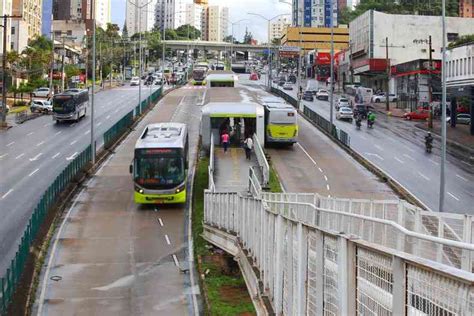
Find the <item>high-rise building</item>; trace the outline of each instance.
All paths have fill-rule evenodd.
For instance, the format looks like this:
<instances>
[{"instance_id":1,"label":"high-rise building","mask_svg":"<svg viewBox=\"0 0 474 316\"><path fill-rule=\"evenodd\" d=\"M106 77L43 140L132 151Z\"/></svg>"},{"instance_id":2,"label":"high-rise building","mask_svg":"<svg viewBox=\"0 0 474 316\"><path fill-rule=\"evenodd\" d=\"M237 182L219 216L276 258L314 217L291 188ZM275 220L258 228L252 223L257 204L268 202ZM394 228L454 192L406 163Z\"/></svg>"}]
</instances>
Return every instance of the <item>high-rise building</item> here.
<instances>
[{"instance_id":1,"label":"high-rise building","mask_svg":"<svg viewBox=\"0 0 474 316\"><path fill-rule=\"evenodd\" d=\"M155 25L162 30L164 26L165 29L175 29L182 25L186 24L186 14L187 6L191 0L158 0L156 5L155 14L156 14L155 21Z\"/></svg>"},{"instance_id":2,"label":"high-rise building","mask_svg":"<svg viewBox=\"0 0 474 316\"><path fill-rule=\"evenodd\" d=\"M192 26L197 29L202 33L203 29L203 19L205 11L206 6L198 4L192 3L186 5L186 11L185 24L191 25Z\"/></svg>"},{"instance_id":3,"label":"high-rise building","mask_svg":"<svg viewBox=\"0 0 474 316\"><path fill-rule=\"evenodd\" d=\"M158 0L153 0L149 2L151 0L132 0L133 4L129 1L127 1L126 6L126 23L129 35L132 35L136 33L150 31L152 30L155 24L155 9L157 5ZM141 22L139 26L139 12L141 15ZM138 8L141 7L141 9Z\"/></svg>"},{"instance_id":4,"label":"high-rise building","mask_svg":"<svg viewBox=\"0 0 474 316\"><path fill-rule=\"evenodd\" d=\"M317 27L329 27L331 24L331 19L334 20L334 26L337 27L338 5L338 1L326 0L294 0L292 6L292 26ZM333 11L331 15L331 2L333 2Z\"/></svg>"},{"instance_id":5,"label":"high-rise building","mask_svg":"<svg viewBox=\"0 0 474 316\"><path fill-rule=\"evenodd\" d=\"M461 17L470 18L474 18L474 0L459 0L459 16Z\"/></svg>"},{"instance_id":6,"label":"high-rise building","mask_svg":"<svg viewBox=\"0 0 474 316\"><path fill-rule=\"evenodd\" d=\"M276 39L281 39L286 29L290 24L290 22L288 18L284 17L280 17L275 21L270 23L270 38L271 40Z\"/></svg>"},{"instance_id":7,"label":"high-rise building","mask_svg":"<svg viewBox=\"0 0 474 316\"><path fill-rule=\"evenodd\" d=\"M204 20L205 20L204 34L203 39L210 41L215 41L219 42L224 40L224 38L228 36L229 16L229 10L227 7L213 6L208 6L206 11Z\"/></svg>"},{"instance_id":8,"label":"high-rise building","mask_svg":"<svg viewBox=\"0 0 474 316\"><path fill-rule=\"evenodd\" d=\"M3 38L6 34L6 39L7 43L11 43L11 19L7 19L7 26L6 28L2 27L0 29L0 56L3 52ZM2 2L0 2L0 15L12 15L12 0L2 0ZM11 46L8 44L6 48L8 52L9 51Z\"/></svg>"},{"instance_id":9,"label":"high-rise building","mask_svg":"<svg viewBox=\"0 0 474 316\"><path fill-rule=\"evenodd\" d=\"M102 28L106 29L108 23L111 23L111 0L95 0L96 2L96 9L95 7L96 12L95 14L97 27L98 26Z\"/></svg>"},{"instance_id":10,"label":"high-rise building","mask_svg":"<svg viewBox=\"0 0 474 316\"><path fill-rule=\"evenodd\" d=\"M53 18L55 20L82 22L88 24L88 30L91 26L93 7L95 2L95 17L97 26L105 29L107 24L111 22L111 0L53 0L52 8Z\"/></svg>"},{"instance_id":11,"label":"high-rise building","mask_svg":"<svg viewBox=\"0 0 474 316\"><path fill-rule=\"evenodd\" d=\"M12 20L11 39L11 48L16 51L21 52L27 45L29 40L41 34L42 16L42 0L13 0L12 5L12 14L16 16L21 16L21 18Z\"/></svg>"}]
</instances>

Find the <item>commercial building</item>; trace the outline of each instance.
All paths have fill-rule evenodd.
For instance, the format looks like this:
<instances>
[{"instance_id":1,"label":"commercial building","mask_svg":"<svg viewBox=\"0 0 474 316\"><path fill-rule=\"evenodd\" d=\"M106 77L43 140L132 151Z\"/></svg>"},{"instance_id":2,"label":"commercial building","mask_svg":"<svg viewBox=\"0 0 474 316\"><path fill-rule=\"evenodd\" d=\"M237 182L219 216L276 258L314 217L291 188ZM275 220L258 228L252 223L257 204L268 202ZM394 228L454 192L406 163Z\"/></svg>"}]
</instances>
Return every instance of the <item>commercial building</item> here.
<instances>
[{"instance_id":1,"label":"commercial building","mask_svg":"<svg viewBox=\"0 0 474 316\"><path fill-rule=\"evenodd\" d=\"M277 39L281 39L281 38L286 31L286 28L290 25L290 21L285 17L280 17L282 18L279 18L275 21L270 23L270 39L272 40Z\"/></svg>"},{"instance_id":2,"label":"commercial building","mask_svg":"<svg viewBox=\"0 0 474 316\"><path fill-rule=\"evenodd\" d=\"M0 29L0 54L3 54L3 39L6 33L6 35L7 43L11 43L11 19L7 19L7 26L6 28L2 27ZM2 2L0 2L0 15L12 15L12 0L2 0ZM6 48L7 51L9 51L12 45L8 44Z\"/></svg>"},{"instance_id":3,"label":"commercial building","mask_svg":"<svg viewBox=\"0 0 474 316\"><path fill-rule=\"evenodd\" d=\"M136 33L150 31L152 30L155 24L155 16L156 14L155 9L157 4L157 0L153 0L149 2L151 0L132 0L133 4L129 1L126 2L126 23L129 35L132 35ZM141 22L139 26L139 12L141 15ZM137 7L142 7L141 10Z\"/></svg>"},{"instance_id":4,"label":"commercial building","mask_svg":"<svg viewBox=\"0 0 474 316\"><path fill-rule=\"evenodd\" d=\"M229 18L229 10L227 7L213 6L208 6L205 12L204 17L203 39L210 41L216 41L218 42L223 41L224 38L228 36Z\"/></svg>"},{"instance_id":5,"label":"commercial building","mask_svg":"<svg viewBox=\"0 0 474 316\"><path fill-rule=\"evenodd\" d=\"M390 77L389 92L399 94L399 99L405 107L412 107L419 103L432 97L427 95L428 69L426 62L429 58L429 36L431 36L432 60L440 60L442 43L441 17L437 16L403 15L393 15L370 10L360 16L350 23L350 57L353 74L357 77L363 85L377 90L384 90L388 77L387 68L397 72ZM448 17L446 25L448 42L454 41L461 36L474 33L474 24L471 18ZM386 46L388 46L388 59L386 55Z\"/></svg>"},{"instance_id":6,"label":"commercial building","mask_svg":"<svg viewBox=\"0 0 474 316\"><path fill-rule=\"evenodd\" d=\"M302 48L306 52L313 50L316 50L320 52L329 52L331 45L331 28L317 27L288 27L285 34L283 36L281 42L282 46L297 46ZM341 27L339 28L334 28L334 47L335 51L346 49L349 45L349 29Z\"/></svg>"},{"instance_id":7,"label":"commercial building","mask_svg":"<svg viewBox=\"0 0 474 316\"><path fill-rule=\"evenodd\" d=\"M16 16L21 16L21 18L12 21L11 40L11 48L16 51L21 52L27 45L29 40L41 34L42 16L42 0L13 0L12 7L12 14Z\"/></svg>"},{"instance_id":8,"label":"commercial building","mask_svg":"<svg viewBox=\"0 0 474 316\"><path fill-rule=\"evenodd\" d=\"M331 20L333 20L334 26L337 26L338 8L338 1L330 0L293 0L292 7L292 26L315 27L329 27L331 24ZM333 6L333 11L331 15L331 2Z\"/></svg>"},{"instance_id":9,"label":"commercial building","mask_svg":"<svg viewBox=\"0 0 474 316\"><path fill-rule=\"evenodd\" d=\"M459 0L459 17L472 18L474 18L474 1L472 0Z\"/></svg>"},{"instance_id":10,"label":"commercial building","mask_svg":"<svg viewBox=\"0 0 474 316\"><path fill-rule=\"evenodd\" d=\"M470 43L461 45L447 50L447 64L446 71L448 95L450 96L451 100L456 99L457 105L468 109L472 117L474 117L474 43ZM471 126L470 129L471 135L474 135L474 125L471 118Z\"/></svg>"},{"instance_id":11,"label":"commercial building","mask_svg":"<svg viewBox=\"0 0 474 316\"><path fill-rule=\"evenodd\" d=\"M190 0L158 0L156 5L155 12L155 25L162 29L175 29L182 25L186 24L186 7L189 3Z\"/></svg>"}]
</instances>

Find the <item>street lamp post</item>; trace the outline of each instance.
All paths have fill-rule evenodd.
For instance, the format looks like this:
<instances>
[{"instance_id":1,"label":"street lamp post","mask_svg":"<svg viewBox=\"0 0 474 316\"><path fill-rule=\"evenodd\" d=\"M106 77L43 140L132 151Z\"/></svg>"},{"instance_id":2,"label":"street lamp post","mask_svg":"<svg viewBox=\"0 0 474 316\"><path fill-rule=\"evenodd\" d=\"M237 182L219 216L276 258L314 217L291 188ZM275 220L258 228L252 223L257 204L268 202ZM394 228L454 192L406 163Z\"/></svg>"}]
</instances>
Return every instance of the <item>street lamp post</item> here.
<instances>
[{"instance_id":1,"label":"street lamp post","mask_svg":"<svg viewBox=\"0 0 474 316\"><path fill-rule=\"evenodd\" d=\"M330 22L331 34L331 39L330 60L331 64L330 65L330 120L331 132L332 134L333 126L333 114L334 92L334 73L333 75L334 69L334 23L333 4L333 0L331 0L330 5L330 10L331 18Z\"/></svg>"},{"instance_id":2,"label":"street lamp post","mask_svg":"<svg viewBox=\"0 0 474 316\"><path fill-rule=\"evenodd\" d=\"M231 22L231 37L230 54L230 67L232 67L233 58L233 54L234 36L234 25L238 24L241 22L245 21L249 21L249 19L243 19L233 22Z\"/></svg>"},{"instance_id":3,"label":"street lamp post","mask_svg":"<svg viewBox=\"0 0 474 316\"><path fill-rule=\"evenodd\" d=\"M96 71L96 22L95 17L93 14L94 20L93 18L92 33L92 76L91 99L91 134L91 142L92 160L92 164L95 165L96 155L94 133L94 103L95 93ZM86 80L87 83L87 77Z\"/></svg>"},{"instance_id":4,"label":"street lamp post","mask_svg":"<svg viewBox=\"0 0 474 316\"><path fill-rule=\"evenodd\" d=\"M441 108L442 112L441 119L441 130L442 134L441 149L441 156L440 179L439 202L439 212L444 212L445 186L445 174L446 152L446 0L442 0L442 65L441 69L442 73L442 101Z\"/></svg>"}]
</instances>

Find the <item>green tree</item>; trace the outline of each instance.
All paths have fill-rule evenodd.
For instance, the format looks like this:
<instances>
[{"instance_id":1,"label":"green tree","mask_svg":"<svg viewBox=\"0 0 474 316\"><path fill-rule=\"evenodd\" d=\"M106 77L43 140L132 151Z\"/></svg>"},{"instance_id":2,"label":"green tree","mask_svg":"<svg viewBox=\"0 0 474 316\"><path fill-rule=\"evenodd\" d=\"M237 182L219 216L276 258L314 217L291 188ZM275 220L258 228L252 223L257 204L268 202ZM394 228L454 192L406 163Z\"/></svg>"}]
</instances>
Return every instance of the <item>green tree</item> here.
<instances>
[{"instance_id":1,"label":"green tree","mask_svg":"<svg viewBox=\"0 0 474 316\"><path fill-rule=\"evenodd\" d=\"M187 40L192 40L197 39L201 36L201 32L199 30L192 26L188 24L179 27L175 30L177 35L180 39Z\"/></svg>"},{"instance_id":2,"label":"green tree","mask_svg":"<svg viewBox=\"0 0 474 316\"><path fill-rule=\"evenodd\" d=\"M67 65L65 65L65 73L67 77L67 78L71 78L71 77L80 75L81 71L77 65L69 64Z\"/></svg>"},{"instance_id":3,"label":"green tree","mask_svg":"<svg viewBox=\"0 0 474 316\"><path fill-rule=\"evenodd\" d=\"M470 35L466 35L459 37L459 39L449 44L449 48L469 43L474 43L474 34L468 34Z\"/></svg>"},{"instance_id":4,"label":"green tree","mask_svg":"<svg viewBox=\"0 0 474 316\"><path fill-rule=\"evenodd\" d=\"M166 29L165 32L165 40L176 40L178 39L178 35L176 31L177 30L170 29Z\"/></svg>"},{"instance_id":5,"label":"green tree","mask_svg":"<svg viewBox=\"0 0 474 316\"><path fill-rule=\"evenodd\" d=\"M235 44L239 43L238 42L235 37L231 36L233 35L229 35L224 38L224 42L233 42Z\"/></svg>"}]
</instances>

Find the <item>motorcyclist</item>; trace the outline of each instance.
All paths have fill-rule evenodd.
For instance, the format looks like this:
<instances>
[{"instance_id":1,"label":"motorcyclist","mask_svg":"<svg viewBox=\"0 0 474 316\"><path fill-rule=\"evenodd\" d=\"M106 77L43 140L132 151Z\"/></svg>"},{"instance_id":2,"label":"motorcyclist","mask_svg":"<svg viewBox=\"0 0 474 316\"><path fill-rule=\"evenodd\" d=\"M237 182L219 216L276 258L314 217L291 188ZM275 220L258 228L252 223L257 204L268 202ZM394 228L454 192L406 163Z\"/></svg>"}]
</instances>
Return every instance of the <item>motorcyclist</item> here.
<instances>
[{"instance_id":1,"label":"motorcyclist","mask_svg":"<svg viewBox=\"0 0 474 316\"><path fill-rule=\"evenodd\" d=\"M375 122L375 114L372 112L370 110L367 116L367 122L369 127L371 127Z\"/></svg>"},{"instance_id":2,"label":"motorcyclist","mask_svg":"<svg viewBox=\"0 0 474 316\"><path fill-rule=\"evenodd\" d=\"M429 152L431 152L432 146L433 138L430 132L428 132L428 133L425 137L425 142L426 150Z\"/></svg>"},{"instance_id":3,"label":"motorcyclist","mask_svg":"<svg viewBox=\"0 0 474 316\"><path fill-rule=\"evenodd\" d=\"M357 115L356 120L356 125L359 129L361 127L362 119L361 115L359 115L361 114Z\"/></svg>"}]
</instances>

